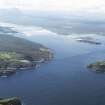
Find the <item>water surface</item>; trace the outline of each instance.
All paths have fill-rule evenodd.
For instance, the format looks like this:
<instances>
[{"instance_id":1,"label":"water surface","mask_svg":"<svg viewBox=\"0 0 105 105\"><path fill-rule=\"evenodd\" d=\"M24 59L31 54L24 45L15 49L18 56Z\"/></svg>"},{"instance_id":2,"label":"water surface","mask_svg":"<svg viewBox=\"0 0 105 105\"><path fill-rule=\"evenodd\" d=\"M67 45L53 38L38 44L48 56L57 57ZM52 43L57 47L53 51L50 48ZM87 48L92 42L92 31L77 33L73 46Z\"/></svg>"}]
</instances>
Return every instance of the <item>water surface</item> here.
<instances>
[{"instance_id":1,"label":"water surface","mask_svg":"<svg viewBox=\"0 0 105 105\"><path fill-rule=\"evenodd\" d=\"M23 102L27 105L103 105L105 102L105 74L100 74L94 73L88 70L87 71L86 65L97 60L104 60L105 54L105 40L104 36L94 34L92 35L85 35L84 33L84 36L90 36L96 38L103 43L100 45L94 45L86 43L81 43L76 41L74 37L78 37L79 35L78 34L66 36L62 35L62 36L40 27L30 27L30 29L29 28L24 26L24 28L20 30L21 26L16 29L21 32L17 34L16 35L16 36L25 38L42 44L46 46L51 49L54 53L55 56L53 60L44 64L41 65L41 67L35 70L31 70L21 71L17 72L17 74L7 78L0 78L0 97L4 97L17 96L22 98ZM25 30L29 29L28 31Z\"/></svg>"}]
</instances>

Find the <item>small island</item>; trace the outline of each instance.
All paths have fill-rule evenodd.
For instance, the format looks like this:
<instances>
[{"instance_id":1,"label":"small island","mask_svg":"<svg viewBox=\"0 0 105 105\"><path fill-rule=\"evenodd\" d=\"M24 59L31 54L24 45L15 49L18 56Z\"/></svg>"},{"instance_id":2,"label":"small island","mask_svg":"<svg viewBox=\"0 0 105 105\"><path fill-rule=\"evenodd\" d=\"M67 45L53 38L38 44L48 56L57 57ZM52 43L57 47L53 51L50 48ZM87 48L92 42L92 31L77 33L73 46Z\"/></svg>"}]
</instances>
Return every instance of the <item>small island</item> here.
<instances>
[{"instance_id":1,"label":"small island","mask_svg":"<svg viewBox=\"0 0 105 105\"><path fill-rule=\"evenodd\" d=\"M22 104L19 98L15 97L11 98L5 98L7 99L1 98L0 101L0 105L22 105Z\"/></svg>"},{"instance_id":2,"label":"small island","mask_svg":"<svg viewBox=\"0 0 105 105\"><path fill-rule=\"evenodd\" d=\"M91 37L78 37L80 38L76 38L76 41L80 42L85 43L96 45L101 45L102 43L98 41Z\"/></svg>"},{"instance_id":3,"label":"small island","mask_svg":"<svg viewBox=\"0 0 105 105\"><path fill-rule=\"evenodd\" d=\"M99 72L104 73L105 71L105 61L98 61L94 63L88 65L87 68L95 72Z\"/></svg>"}]
</instances>

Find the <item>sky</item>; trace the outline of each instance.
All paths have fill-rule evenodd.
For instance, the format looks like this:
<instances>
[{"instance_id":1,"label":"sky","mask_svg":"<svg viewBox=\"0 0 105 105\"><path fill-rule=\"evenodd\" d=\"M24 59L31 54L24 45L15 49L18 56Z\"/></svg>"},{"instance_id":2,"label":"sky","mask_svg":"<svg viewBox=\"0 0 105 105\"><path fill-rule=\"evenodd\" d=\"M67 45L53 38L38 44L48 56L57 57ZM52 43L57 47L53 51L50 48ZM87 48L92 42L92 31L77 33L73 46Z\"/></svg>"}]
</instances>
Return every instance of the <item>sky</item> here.
<instances>
[{"instance_id":1,"label":"sky","mask_svg":"<svg viewBox=\"0 0 105 105\"><path fill-rule=\"evenodd\" d=\"M0 0L0 8L18 8L22 10L26 9L37 10L57 11L82 11L93 12L97 12L101 13L99 12L103 13L105 10L105 0Z\"/></svg>"}]
</instances>

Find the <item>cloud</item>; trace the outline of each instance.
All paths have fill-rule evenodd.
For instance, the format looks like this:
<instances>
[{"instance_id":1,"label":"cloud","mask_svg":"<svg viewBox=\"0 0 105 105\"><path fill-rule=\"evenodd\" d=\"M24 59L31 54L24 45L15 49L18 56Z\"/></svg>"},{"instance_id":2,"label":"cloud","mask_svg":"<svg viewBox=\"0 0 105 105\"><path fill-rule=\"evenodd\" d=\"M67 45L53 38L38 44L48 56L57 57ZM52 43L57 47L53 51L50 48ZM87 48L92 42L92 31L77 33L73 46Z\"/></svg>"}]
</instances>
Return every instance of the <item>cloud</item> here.
<instances>
[{"instance_id":1,"label":"cloud","mask_svg":"<svg viewBox=\"0 0 105 105\"><path fill-rule=\"evenodd\" d=\"M58 11L85 11L89 12L87 11L92 12L104 12L105 10L105 0L0 0L0 8L16 8L14 7L21 9L26 9L41 10L51 10L55 11L53 10Z\"/></svg>"}]
</instances>

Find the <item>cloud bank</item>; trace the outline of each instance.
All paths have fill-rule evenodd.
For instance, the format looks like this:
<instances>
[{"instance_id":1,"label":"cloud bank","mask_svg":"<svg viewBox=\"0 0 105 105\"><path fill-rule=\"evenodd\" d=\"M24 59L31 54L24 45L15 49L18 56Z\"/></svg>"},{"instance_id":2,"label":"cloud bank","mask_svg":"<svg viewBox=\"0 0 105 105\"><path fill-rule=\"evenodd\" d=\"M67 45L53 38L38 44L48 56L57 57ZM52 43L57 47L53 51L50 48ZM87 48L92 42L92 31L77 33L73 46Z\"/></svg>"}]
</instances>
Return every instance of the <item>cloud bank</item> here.
<instances>
[{"instance_id":1,"label":"cloud bank","mask_svg":"<svg viewBox=\"0 0 105 105\"><path fill-rule=\"evenodd\" d=\"M92 12L104 12L105 10L105 0L0 0L0 8L18 8L22 10L27 9L37 10L54 11L85 11L89 12L87 11Z\"/></svg>"}]
</instances>

